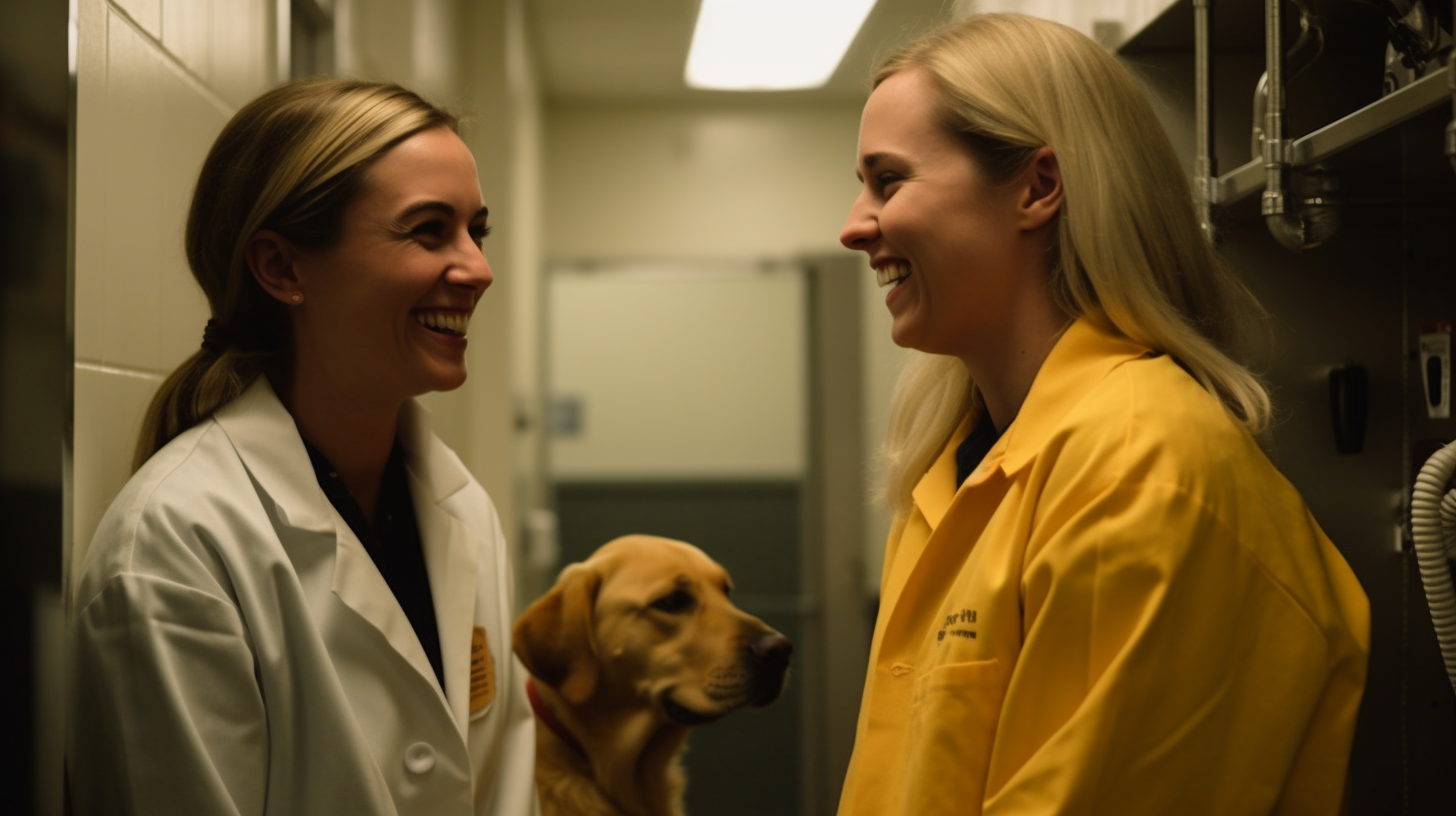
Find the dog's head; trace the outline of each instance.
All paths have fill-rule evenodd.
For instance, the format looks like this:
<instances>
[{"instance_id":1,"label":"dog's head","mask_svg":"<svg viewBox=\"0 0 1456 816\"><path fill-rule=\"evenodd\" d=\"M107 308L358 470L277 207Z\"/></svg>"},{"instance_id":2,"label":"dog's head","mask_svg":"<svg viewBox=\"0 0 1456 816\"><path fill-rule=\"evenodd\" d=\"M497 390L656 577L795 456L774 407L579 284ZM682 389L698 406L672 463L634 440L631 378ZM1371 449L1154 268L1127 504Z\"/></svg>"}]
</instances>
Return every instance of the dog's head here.
<instances>
[{"instance_id":1,"label":"dog's head","mask_svg":"<svg viewBox=\"0 0 1456 816\"><path fill-rule=\"evenodd\" d=\"M738 609L729 598L733 585L725 570L697 548L683 542L636 534L610 541L584 562L566 567L555 586L516 621L513 635L515 652L536 679L555 689L569 703L578 707L590 700L603 707L645 706L672 723L689 726L713 721L740 707L772 703L782 691L792 648L790 641L755 617Z\"/></svg>"}]
</instances>

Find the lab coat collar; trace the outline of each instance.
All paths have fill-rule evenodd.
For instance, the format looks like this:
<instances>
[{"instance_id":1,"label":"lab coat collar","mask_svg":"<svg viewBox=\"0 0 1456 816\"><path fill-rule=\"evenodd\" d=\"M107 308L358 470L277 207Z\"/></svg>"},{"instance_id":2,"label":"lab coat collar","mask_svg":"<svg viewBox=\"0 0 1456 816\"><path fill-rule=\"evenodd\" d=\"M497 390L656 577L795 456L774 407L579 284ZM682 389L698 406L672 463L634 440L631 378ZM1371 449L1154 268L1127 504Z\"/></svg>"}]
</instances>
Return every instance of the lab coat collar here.
<instances>
[{"instance_id":1,"label":"lab coat collar","mask_svg":"<svg viewBox=\"0 0 1456 816\"><path fill-rule=\"evenodd\" d=\"M266 377L259 377L243 394L217 411L214 417L229 438L251 474L271 495L279 497L280 511L290 526L315 532L333 532L335 528L331 507L318 482L293 418L279 400ZM429 411L412 399L405 403L400 413L398 436L405 450L408 470L419 492L412 497L432 505L440 504L470 483L470 474L447 447L432 433Z\"/></svg>"},{"instance_id":2,"label":"lab coat collar","mask_svg":"<svg viewBox=\"0 0 1456 816\"><path fill-rule=\"evenodd\" d=\"M292 417L276 395L266 377L260 377L241 395L215 412L214 419L228 437L250 475L274 501L280 520L291 527L310 532L332 534L336 531L332 507L319 484L306 449Z\"/></svg>"},{"instance_id":3,"label":"lab coat collar","mask_svg":"<svg viewBox=\"0 0 1456 816\"><path fill-rule=\"evenodd\" d=\"M979 413L975 409L960 421L961 422L945 447L912 491L915 507L919 509L932 529L938 526L949 508L957 492L956 479L958 475L955 454L958 447L970 433L972 418ZM1002 446L1004 435L987 455L967 482L978 476L989 467L988 463Z\"/></svg>"},{"instance_id":4,"label":"lab coat collar","mask_svg":"<svg viewBox=\"0 0 1456 816\"><path fill-rule=\"evenodd\" d=\"M399 437L405 449L413 499L437 621L445 679L445 700L463 736L469 728L471 637L475 615L478 547L474 544L468 527L446 510L446 501L472 482L468 472L456 457L430 429L429 411L413 400L405 404L400 416Z\"/></svg>"},{"instance_id":5,"label":"lab coat collar","mask_svg":"<svg viewBox=\"0 0 1456 816\"><path fill-rule=\"evenodd\" d=\"M915 503L933 529L939 525L959 491L981 484L998 471L1011 476L1030 464L1044 448L1063 419L1095 384L1124 362L1155 354L1149 347L1113 333L1082 317L1069 324L1042 364L1016 418L958 490L955 451L969 433L978 410L963 418L950 440L912 492Z\"/></svg>"},{"instance_id":6,"label":"lab coat collar","mask_svg":"<svg viewBox=\"0 0 1456 816\"><path fill-rule=\"evenodd\" d=\"M438 505L468 485L471 479L470 475L453 453L432 431L429 411L415 400L408 400L403 407L399 419L398 437L405 450L409 472L417 483L418 493L414 496L417 501L422 498L430 505Z\"/></svg>"},{"instance_id":7,"label":"lab coat collar","mask_svg":"<svg viewBox=\"0 0 1456 816\"><path fill-rule=\"evenodd\" d=\"M1009 474L1016 473L1032 462L1049 441L1066 416L1093 387L1119 366L1132 360L1155 355L1149 347L1100 327L1087 318L1079 318L1068 327L1043 363L1016 418L1006 430L997 447L1002 448L1000 466Z\"/></svg>"},{"instance_id":8,"label":"lab coat collar","mask_svg":"<svg viewBox=\"0 0 1456 816\"><path fill-rule=\"evenodd\" d=\"M251 475L271 499L281 523L300 531L322 535L334 545L333 593L376 629L429 685L440 691L434 672L410 622L360 541L336 513L320 486L297 427L266 379L262 377L214 415ZM470 637L475 609L476 552L467 527L447 511L443 503L470 483L470 477L460 461L431 431L428 410L411 399L401 410L398 434L404 453L439 630L447 685L440 698L463 733L469 724L469 688L453 688L469 677Z\"/></svg>"}]
</instances>

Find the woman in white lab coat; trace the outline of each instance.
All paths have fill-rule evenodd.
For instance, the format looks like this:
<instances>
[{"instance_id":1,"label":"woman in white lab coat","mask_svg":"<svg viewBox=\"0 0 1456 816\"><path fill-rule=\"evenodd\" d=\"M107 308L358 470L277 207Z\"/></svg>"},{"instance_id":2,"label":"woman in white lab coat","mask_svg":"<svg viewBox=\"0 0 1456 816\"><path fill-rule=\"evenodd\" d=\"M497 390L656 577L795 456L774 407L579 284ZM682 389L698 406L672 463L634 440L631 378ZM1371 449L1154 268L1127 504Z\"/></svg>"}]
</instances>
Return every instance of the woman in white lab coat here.
<instances>
[{"instance_id":1,"label":"woman in white lab coat","mask_svg":"<svg viewBox=\"0 0 1456 816\"><path fill-rule=\"evenodd\" d=\"M137 452L138 469L99 526L77 586L73 607L73 681L68 740L69 790L76 814L534 814L534 727L510 646L511 572L495 510L481 487L429 428L428 415L412 398L464 382L466 333L472 311L493 277L480 247L488 228L475 166L452 117L396 85L313 79L281 86L242 108L220 135L201 170L187 226L187 259L212 309L200 349L165 382L152 404Z\"/></svg>"}]
</instances>

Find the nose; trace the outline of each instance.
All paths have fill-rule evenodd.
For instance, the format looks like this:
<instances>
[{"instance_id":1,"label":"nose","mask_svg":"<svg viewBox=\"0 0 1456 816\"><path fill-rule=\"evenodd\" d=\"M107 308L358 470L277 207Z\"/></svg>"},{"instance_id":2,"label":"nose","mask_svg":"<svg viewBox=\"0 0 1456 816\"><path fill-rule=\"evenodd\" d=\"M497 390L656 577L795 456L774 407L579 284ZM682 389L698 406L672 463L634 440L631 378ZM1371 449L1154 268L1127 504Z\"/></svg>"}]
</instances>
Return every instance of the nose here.
<instances>
[{"instance_id":1,"label":"nose","mask_svg":"<svg viewBox=\"0 0 1456 816\"><path fill-rule=\"evenodd\" d=\"M782 667L787 665L793 650L793 644L788 638L777 632L772 631L755 639L750 645L750 650L755 660L760 663L772 667Z\"/></svg>"},{"instance_id":2,"label":"nose","mask_svg":"<svg viewBox=\"0 0 1456 816\"><path fill-rule=\"evenodd\" d=\"M869 251L869 246L878 236L878 224L869 204L865 201L866 195L862 192L856 199L848 215L840 235L840 241L847 249Z\"/></svg>"},{"instance_id":3,"label":"nose","mask_svg":"<svg viewBox=\"0 0 1456 816\"><path fill-rule=\"evenodd\" d=\"M477 298L493 283L493 273L482 248L470 239L462 248L459 259L452 266L447 275L447 279L451 284L473 290Z\"/></svg>"}]
</instances>

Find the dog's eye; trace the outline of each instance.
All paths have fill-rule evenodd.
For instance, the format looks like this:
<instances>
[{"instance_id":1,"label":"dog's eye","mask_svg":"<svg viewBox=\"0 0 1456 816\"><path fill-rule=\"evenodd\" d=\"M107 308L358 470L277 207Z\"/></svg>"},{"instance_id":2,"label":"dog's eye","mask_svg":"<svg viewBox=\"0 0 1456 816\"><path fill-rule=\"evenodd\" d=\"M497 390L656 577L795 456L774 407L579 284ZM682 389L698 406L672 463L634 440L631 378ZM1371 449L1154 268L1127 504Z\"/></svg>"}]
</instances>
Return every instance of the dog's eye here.
<instances>
[{"instance_id":1,"label":"dog's eye","mask_svg":"<svg viewBox=\"0 0 1456 816\"><path fill-rule=\"evenodd\" d=\"M663 612L676 614L688 611L694 606L695 599L692 594L684 590L676 590L658 599L650 604L651 608Z\"/></svg>"}]
</instances>

